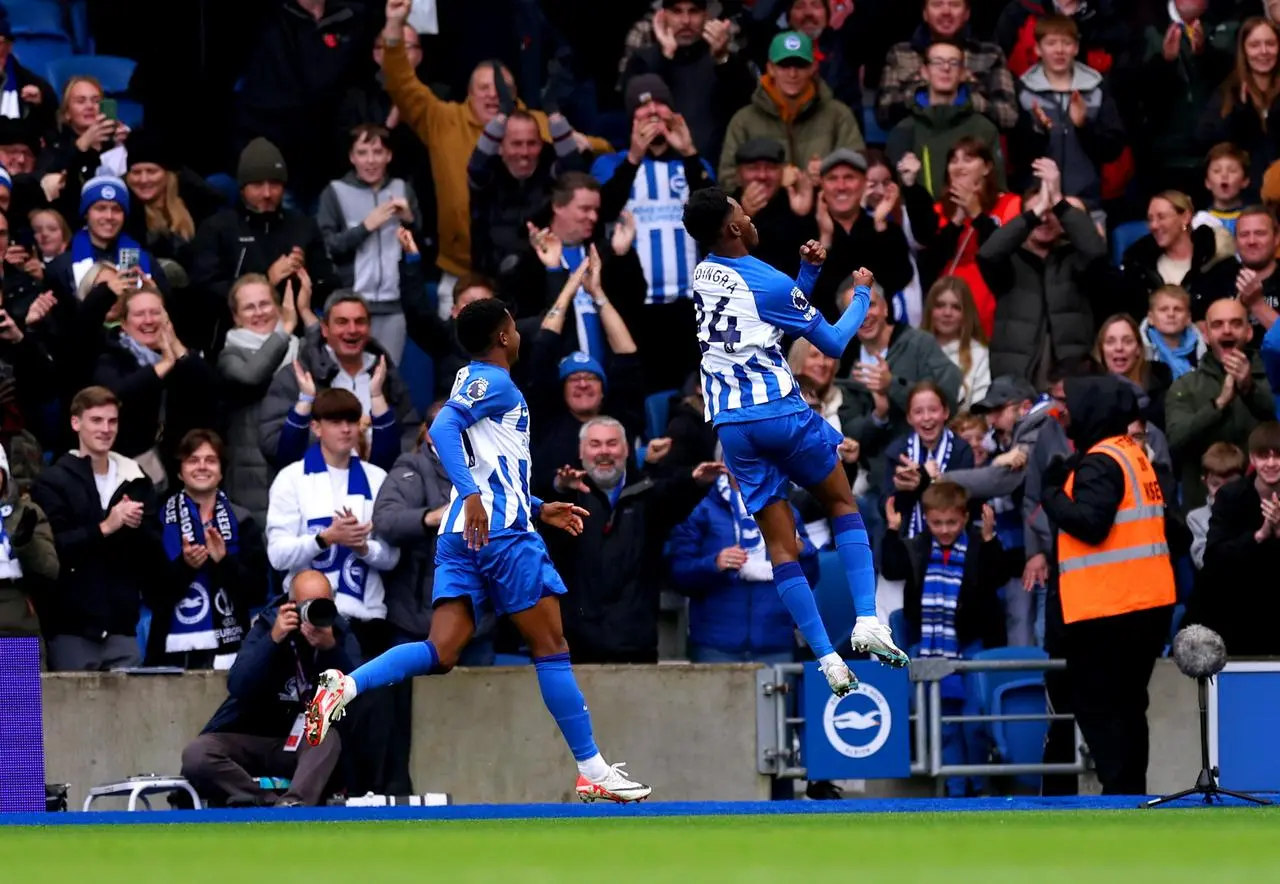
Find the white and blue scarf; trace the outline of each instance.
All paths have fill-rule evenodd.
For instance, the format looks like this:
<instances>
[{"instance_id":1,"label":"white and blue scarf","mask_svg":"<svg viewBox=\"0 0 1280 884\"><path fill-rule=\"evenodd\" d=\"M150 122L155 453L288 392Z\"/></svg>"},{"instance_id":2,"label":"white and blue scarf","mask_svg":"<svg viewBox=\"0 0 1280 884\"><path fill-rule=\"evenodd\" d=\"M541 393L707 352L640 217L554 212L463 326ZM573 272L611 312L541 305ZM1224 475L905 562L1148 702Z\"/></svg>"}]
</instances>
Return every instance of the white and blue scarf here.
<instances>
[{"instance_id":1,"label":"white and blue scarf","mask_svg":"<svg viewBox=\"0 0 1280 884\"><path fill-rule=\"evenodd\" d=\"M11 119L21 119L22 111L19 86L16 67L16 58L11 51L5 65L3 90L0 94L0 117Z\"/></svg>"},{"instance_id":2,"label":"white and blue scarf","mask_svg":"<svg viewBox=\"0 0 1280 884\"><path fill-rule=\"evenodd\" d=\"M930 556L924 575L921 604L919 656L955 659L962 657L956 627L956 617L963 578L967 551L967 536L962 532L949 550L943 550L936 539L932 540ZM943 693L947 697L958 688L963 694L963 685L958 673L944 678ZM947 680L953 680L953 684L947 684Z\"/></svg>"},{"instance_id":3,"label":"white and blue scarf","mask_svg":"<svg viewBox=\"0 0 1280 884\"><path fill-rule=\"evenodd\" d=\"M603 365L607 362L608 356L606 341L601 321L594 300L584 287L580 286L574 296L573 303L576 321L579 350L587 353ZM572 274L587 258L587 251L585 246L564 246L562 253L562 266Z\"/></svg>"},{"instance_id":4,"label":"white and blue scarf","mask_svg":"<svg viewBox=\"0 0 1280 884\"><path fill-rule=\"evenodd\" d=\"M739 571L739 575L743 580L760 581L771 580L773 576L763 537L757 523L748 511L741 493L732 486L727 476L721 475L716 482L717 491L727 506L734 519L734 530L736 542L748 555L748 560Z\"/></svg>"},{"instance_id":5,"label":"white and blue scarf","mask_svg":"<svg viewBox=\"0 0 1280 884\"><path fill-rule=\"evenodd\" d=\"M304 470L304 490L299 499L309 532L314 535L319 533L332 524L334 513L345 504L333 499L333 489L320 444L315 442L306 452L303 458ZM321 552L312 562L312 567L326 575L337 594L349 596L363 604L368 573L368 567L351 548L335 543ZM370 485L359 458L353 454L349 460L347 497L360 497L371 504L373 499Z\"/></svg>"},{"instance_id":6,"label":"white and blue scarf","mask_svg":"<svg viewBox=\"0 0 1280 884\"><path fill-rule=\"evenodd\" d=\"M174 605L165 646L166 654L213 649L225 655L237 650L243 637L243 627L236 618L234 607L225 587L213 585L214 562L210 559L197 571L184 596ZM163 544L170 561L182 559L184 542L205 546L205 525L201 519L198 504L183 490L167 499L163 512ZM239 555L239 525L226 494L218 490L211 524L224 539L228 556Z\"/></svg>"},{"instance_id":7,"label":"white and blue scarf","mask_svg":"<svg viewBox=\"0 0 1280 884\"><path fill-rule=\"evenodd\" d=\"M906 453L912 462L923 467L928 460L934 460L942 472L946 472L954 445L954 435L950 429L944 429L935 448L931 451L926 448L918 433L912 431L907 441ZM907 537L916 537L924 528L924 519L922 507L918 501L912 511Z\"/></svg>"},{"instance_id":8,"label":"white and blue scarf","mask_svg":"<svg viewBox=\"0 0 1280 884\"><path fill-rule=\"evenodd\" d=\"M73 273L76 289L93 266L99 259L99 251L93 244L87 228L83 228L72 237L70 247ZM150 255L130 236L122 232L117 237L115 242L103 251L111 256L108 260L114 264L119 264L119 254L121 249L136 249L139 257L138 264L144 274L152 275L152 264Z\"/></svg>"}]
</instances>

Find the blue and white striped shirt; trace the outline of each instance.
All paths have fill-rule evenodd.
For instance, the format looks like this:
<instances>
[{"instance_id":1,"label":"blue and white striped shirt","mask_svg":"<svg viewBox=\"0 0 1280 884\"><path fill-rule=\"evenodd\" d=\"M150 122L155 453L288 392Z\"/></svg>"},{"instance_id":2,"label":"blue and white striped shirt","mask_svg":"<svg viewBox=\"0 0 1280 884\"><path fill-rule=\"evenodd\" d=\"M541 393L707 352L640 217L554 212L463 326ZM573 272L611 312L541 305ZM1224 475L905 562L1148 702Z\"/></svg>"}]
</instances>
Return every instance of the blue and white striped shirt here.
<instances>
[{"instance_id":1,"label":"blue and white striped shirt","mask_svg":"<svg viewBox=\"0 0 1280 884\"><path fill-rule=\"evenodd\" d=\"M805 412L807 408L779 344L785 334L801 338L824 321L807 299L821 269L805 262L796 281L755 257L729 258L710 255L695 268L693 283L706 418L716 424L751 421Z\"/></svg>"},{"instance_id":2,"label":"blue and white striped shirt","mask_svg":"<svg viewBox=\"0 0 1280 884\"><path fill-rule=\"evenodd\" d=\"M491 364L474 362L459 370L447 406L460 414L467 425L463 439L468 468L480 494L485 509L490 515L490 534L503 530L534 531L530 490L531 457L530 452L529 411L525 399L506 371ZM463 501L455 485L451 492L449 510L440 527L440 534L461 533L465 523Z\"/></svg>"}]
</instances>

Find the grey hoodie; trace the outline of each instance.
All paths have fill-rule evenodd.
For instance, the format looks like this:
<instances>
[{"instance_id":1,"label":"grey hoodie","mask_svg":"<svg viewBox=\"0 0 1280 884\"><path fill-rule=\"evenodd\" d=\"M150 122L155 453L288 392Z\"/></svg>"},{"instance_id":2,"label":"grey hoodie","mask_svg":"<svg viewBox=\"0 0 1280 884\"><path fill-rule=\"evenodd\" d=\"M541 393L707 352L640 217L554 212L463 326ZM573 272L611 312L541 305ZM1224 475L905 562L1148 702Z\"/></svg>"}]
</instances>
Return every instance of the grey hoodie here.
<instances>
[{"instance_id":1,"label":"grey hoodie","mask_svg":"<svg viewBox=\"0 0 1280 884\"><path fill-rule=\"evenodd\" d=\"M1074 67L1070 91L1057 91L1050 84L1040 64L1034 65L1019 78L1018 89L1019 107L1038 136L1048 138L1041 154L1053 159L1061 169L1063 193L1079 196L1093 209L1100 200L1100 161L1111 157L1097 157L1097 152L1086 149L1089 139L1096 141L1109 140L1120 123L1112 105L1103 109L1107 97L1103 89L1104 76L1089 66L1077 62ZM1073 91L1080 94L1086 105L1086 119L1083 126L1077 128L1070 119L1069 107ZM1052 124L1047 133L1036 118L1033 109L1038 104ZM1103 149L1103 153L1111 153L1111 149Z\"/></svg>"},{"instance_id":2,"label":"grey hoodie","mask_svg":"<svg viewBox=\"0 0 1280 884\"><path fill-rule=\"evenodd\" d=\"M363 223L368 214L379 205L395 198L407 199L413 215L415 231L420 225L421 213L417 198L411 186L401 179L385 180L375 187L360 180L353 171L327 186L320 196L317 221L342 287L352 288L364 297L375 314L387 312L386 307L378 310L378 305L397 305L401 296L399 266L403 252L396 236L400 225L394 218L371 233Z\"/></svg>"}]
</instances>

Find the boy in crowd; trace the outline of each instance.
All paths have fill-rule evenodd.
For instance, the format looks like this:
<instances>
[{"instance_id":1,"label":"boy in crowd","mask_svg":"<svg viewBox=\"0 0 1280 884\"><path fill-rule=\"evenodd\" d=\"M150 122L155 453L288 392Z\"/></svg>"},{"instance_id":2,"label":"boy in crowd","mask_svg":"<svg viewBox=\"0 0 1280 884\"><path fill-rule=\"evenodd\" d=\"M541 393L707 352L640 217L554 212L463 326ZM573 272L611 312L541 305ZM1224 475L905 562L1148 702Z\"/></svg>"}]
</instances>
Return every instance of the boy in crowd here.
<instances>
[{"instance_id":1,"label":"boy in crowd","mask_svg":"<svg viewBox=\"0 0 1280 884\"><path fill-rule=\"evenodd\" d=\"M985 417L967 412L961 412L948 424L951 431L968 443L974 454L975 467L982 467L988 464L991 452L987 448L988 427Z\"/></svg>"},{"instance_id":2,"label":"boy in crowd","mask_svg":"<svg viewBox=\"0 0 1280 884\"><path fill-rule=\"evenodd\" d=\"M1005 638L999 591L1011 573L996 529L996 515L990 506L984 506L981 527L969 526L969 496L963 488L946 480L932 483L921 496L926 530L907 540L898 532L904 522L891 497L886 500L887 531L882 548L882 575L887 579L905 581L903 614L908 626L910 641L919 641L917 657L961 658L983 649L1005 646ZM943 724L943 758L949 763L965 763L974 758L973 746L966 745L965 732L960 724ZM942 681L943 714L955 715L964 709L965 693L961 675L953 673ZM966 778L960 777L947 779L948 796L963 797L969 790Z\"/></svg>"},{"instance_id":3,"label":"boy in crowd","mask_svg":"<svg viewBox=\"0 0 1280 884\"><path fill-rule=\"evenodd\" d=\"M1191 295L1179 285L1162 285L1149 296L1149 313L1140 326L1141 341L1147 362L1161 362L1169 367L1175 380L1196 368L1207 348L1198 328L1191 322Z\"/></svg>"},{"instance_id":4,"label":"boy in crowd","mask_svg":"<svg viewBox=\"0 0 1280 884\"><path fill-rule=\"evenodd\" d=\"M1191 556L1196 569L1202 569L1212 508L1216 494L1223 486L1241 477L1244 473L1246 462L1245 454L1238 446L1224 442L1216 442L1209 447L1201 458L1202 478L1208 493L1206 504L1187 513L1187 524L1192 533Z\"/></svg>"},{"instance_id":5,"label":"boy in crowd","mask_svg":"<svg viewBox=\"0 0 1280 884\"><path fill-rule=\"evenodd\" d=\"M1028 168L1032 159L1048 156L1062 169L1062 192L1080 197L1092 214L1099 212L1101 204L1101 166L1118 158L1126 145L1126 135L1120 114L1100 72L1076 60L1079 52L1079 29L1074 19L1064 15L1046 15L1035 23L1035 38L1040 61L1019 78L1019 105L1022 113L1017 154Z\"/></svg>"},{"instance_id":6,"label":"boy in crowd","mask_svg":"<svg viewBox=\"0 0 1280 884\"><path fill-rule=\"evenodd\" d=\"M1243 191L1250 186L1249 171L1249 154L1230 142L1223 142L1214 146L1207 155L1205 186L1211 197L1211 207L1196 213L1193 219L1193 226L1211 225L1225 229L1235 237L1236 223L1244 208Z\"/></svg>"}]
</instances>

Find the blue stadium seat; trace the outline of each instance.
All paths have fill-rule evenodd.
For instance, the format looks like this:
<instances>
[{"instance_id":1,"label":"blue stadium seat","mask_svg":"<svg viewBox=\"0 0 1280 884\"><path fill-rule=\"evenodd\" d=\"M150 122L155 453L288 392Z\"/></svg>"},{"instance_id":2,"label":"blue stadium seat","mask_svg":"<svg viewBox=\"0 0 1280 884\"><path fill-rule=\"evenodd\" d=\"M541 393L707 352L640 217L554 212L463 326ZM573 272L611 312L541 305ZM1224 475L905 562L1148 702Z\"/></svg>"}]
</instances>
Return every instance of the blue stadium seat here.
<instances>
[{"instance_id":1,"label":"blue stadium seat","mask_svg":"<svg viewBox=\"0 0 1280 884\"><path fill-rule=\"evenodd\" d=\"M89 27L88 6L87 0L71 0L69 11L72 41L78 53L92 55L94 51L95 43Z\"/></svg>"},{"instance_id":2,"label":"blue stadium seat","mask_svg":"<svg viewBox=\"0 0 1280 884\"><path fill-rule=\"evenodd\" d=\"M869 145L883 145L887 143L887 132L880 127L875 116L875 109L872 105L863 108L862 126L865 142Z\"/></svg>"},{"instance_id":3,"label":"blue stadium seat","mask_svg":"<svg viewBox=\"0 0 1280 884\"><path fill-rule=\"evenodd\" d=\"M74 50L70 41L64 33L19 35L15 28L14 54L22 64L41 76L47 78L50 65L57 60L71 56Z\"/></svg>"},{"instance_id":4,"label":"blue stadium seat","mask_svg":"<svg viewBox=\"0 0 1280 884\"><path fill-rule=\"evenodd\" d=\"M1112 232L1112 259L1115 266L1119 267L1122 262L1124 253L1137 241L1150 232L1145 221L1131 221L1118 225Z\"/></svg>"},{"instance_id":5,"label":"blue stadium seat","mask_svg":"<svg viewBox=\"0 0 1280 884\"><path fill-rule=\"evenodd\" d=\"M128 90L130 81L136 68L136 63L131 59L113 56L97 55L75 55L52 62L48 67L51 83L60 95L66 82L73 76L92 76L101 83L105 95L112 97L123 96Z\"/></svg>"},{"instance_id":6,"label":"blue stadium seat","mask_svg":"<svg viewBox=\"0 0 1280 884\"><path fill-rule=\"evenodd\" d=\"M846 576L838 554L835 550L820 551L818 557L820 572L818 583L814 588L815 600L820 614L827 629L830 641L837 650L849 647L850 635L856 618Z\"/></svg>"},{"instance_id":7,"label":"blue stadium seat","mask_svg":"<svg viewBox=\"0 0 1280 884\"><path fill-rule=\"evenodd\" d=\"M234 207L239 199L239 188L235 178L231 175L226 173L215 173L206 179L207 184L222 196L227 206Z\"/></svg>"},{"instance_id":8,"label":"blue stadium seat","mask_svg":"<svg viewBox=\"0 0 1280 884\"><path fill-rule=\"evenodd\" d=\"M668 390L652 394L646 398L644 403L646 422L646 439L652 439L664 436L668 425L671 399L680 395L680 390Z\"/></svg>"},{"instance_id":9,"label":"blue stadium seat","mask_svg":"<svg viewBox=\"0 0 1280 884\"><path fill-rule=\"evenodd\" d=\"M1047 720L1042 721L992 722L990 731L997 759L1002 762L1021 764L1039 764L1043 759L1043 751L1049 724ZM997 687L992 697L991 714L1045 715L1048 710L1047 694L1042 676L1009 681ZM1015 777L1019 784L1038 791L1041 777L1032 775Z\"/></svg>"},{"instance_id":10,"label":"blue stadium seat","mask_svg":"<svg viewBox=\"0 0 1280 884\"><path fill-rule=\"evenodd\" d=\"M38 36L61 35L69 40L69 35L66 30L62 8L58 0L8 0L4 5L8 13L15 37L24 36Z\"/></svg>"},{"instance_id":11,"label":"blue stadium seat","mask_svg":"<svg viewBox=\"0 0 1280 884\"><path fill-rule=\"evenodd\" d=\"M434 366L431 358L412 341L408 340L400 363L398 367L411 395L411 400L419 415L425 419L429 408L434 399Z\"/></svg>"},{"instance_id":12,"label":"blue stadium seat","mask_svg":"<svg viewBox=\"0 0 1280 884\"><path fill-rule=\"evenodd\" d=\"M965 686L967 697L967 705L979 714L994 714L997 693L1004 685L1016 683L1039 684L1043 693L1043 672L1035 671L1001 670L1003 671L972 672L966 673ZM967 656L974 660L1046 660L1048 656L1042 649L1034 647L1005 647L977 651ZM974 725L976 731L974 739L985 741L994 746L994 728L989 723Z\"/></svg>"},{"instance_id":13,"label":"blue stadium seat","mask_svg":"<svg viewBox=\"0 0 1280 884\"><path fill-rule=\"evenodd\" d=\"M139 648L140 657L145 661L152 617L152 613L148 607L143 605L140 610L140 615L138 623L136 627L136 636Z\"/></svg>"}]
</instances>

